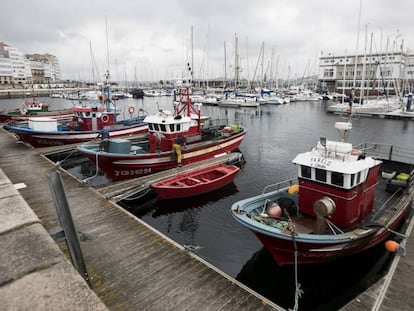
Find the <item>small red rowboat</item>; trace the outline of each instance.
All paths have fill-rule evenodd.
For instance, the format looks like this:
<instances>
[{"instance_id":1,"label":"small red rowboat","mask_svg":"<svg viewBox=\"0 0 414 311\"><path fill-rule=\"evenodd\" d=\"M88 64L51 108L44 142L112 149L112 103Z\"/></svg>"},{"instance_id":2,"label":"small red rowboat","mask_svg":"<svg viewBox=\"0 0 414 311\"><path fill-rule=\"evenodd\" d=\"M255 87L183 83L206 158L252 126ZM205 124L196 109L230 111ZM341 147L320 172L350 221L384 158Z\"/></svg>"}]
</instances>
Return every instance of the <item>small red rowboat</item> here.
<instances>
[{"instance_id":1,"label":"small red rowboat","mask_svg":"<svg viewBox=\"0 0 414 311\"><path fill-rule=\"evenodd\" d=\"M213 191L222 187L232 182L240 168L234 165L217 164L211 166L180 174L174 176L152 184L151 188L157 193L160 198L167 199L180 198L194 196Z\"/></svg>"}]
</instances>

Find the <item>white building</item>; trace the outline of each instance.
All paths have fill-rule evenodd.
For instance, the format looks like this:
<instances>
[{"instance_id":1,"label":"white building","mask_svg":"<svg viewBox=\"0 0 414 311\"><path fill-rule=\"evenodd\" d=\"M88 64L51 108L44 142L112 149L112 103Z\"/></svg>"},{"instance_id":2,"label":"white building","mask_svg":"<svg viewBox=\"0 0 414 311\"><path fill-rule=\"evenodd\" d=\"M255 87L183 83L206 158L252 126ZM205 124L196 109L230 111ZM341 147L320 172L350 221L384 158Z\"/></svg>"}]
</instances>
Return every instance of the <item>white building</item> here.
<instances>
[{"instance_id":1,"label":"white building","mask_svg":"<svg viewBox=\"0 0 414 311\"><path fill-rule=\"evenodd\" d=\"M12 79L11 83L18 84L25 84L26 82L25 67L24 54L16 48L0 42L0 44L2 48L7 53L3 54L9 59L12 69ZM3 77L3 81L5 80Z\"/></svg>"},{"instance_id":2,"label":"white building","mask_svg":"<svg viewBox=\"0 0 414 311\"><path fill-rule=\"evenodd\" d=\"M54 55L48 54L25 54L16 48L1 42L0 43L0 85L2 84L23 85L35 83L40 84L47 84L59 82L61 77L60 68L58 60Z\"/></svg>"},{"instance_id":3,"label":"white building","mask_svg":"<svg viewBox=\"0 0 414 311\"><path fill-rule=\"evenodd\" d=\"M45 84L55 83L60 81L60 68L58 60L54 55L48 54L25 54L26 58L30 60L32 75L32 79L34 83Z\"/></svg>"},{"instance_id":4,"label":"white building","mask_svg":"<svg viewBox=\"0 0 414 311\"><path fill-rule=\"evenodd\" d=\"M364 94L375 95L383 93L394 94L403 92L412 92L414 75L414 55L401 52L393 53L375 53L367 55L335 55L321 56L320 61L318 79L319 89L331 92L344 93L349 95L353 89L358 96L362 86Z\"/></svg>"},{"instance_id":5,"label":"white building","mask_svg":"<svg viewBox=\"0 0 414 311\"><path fill-rule=\"evenodd\" d=\"M13 78L13 72L11 60L10 60L8 51L4 49L4 45L1 41L0 44L0 85L5 84L12 84Z\"/></svg>"}]
</instances>

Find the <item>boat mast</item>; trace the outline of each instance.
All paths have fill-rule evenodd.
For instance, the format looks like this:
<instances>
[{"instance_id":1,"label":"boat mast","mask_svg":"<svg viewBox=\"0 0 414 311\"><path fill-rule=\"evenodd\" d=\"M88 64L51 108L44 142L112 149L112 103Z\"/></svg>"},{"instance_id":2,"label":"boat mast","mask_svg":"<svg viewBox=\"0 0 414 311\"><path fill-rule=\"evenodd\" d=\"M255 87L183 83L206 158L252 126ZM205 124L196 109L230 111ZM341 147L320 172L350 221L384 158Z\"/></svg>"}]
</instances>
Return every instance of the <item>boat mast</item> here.
<instances>
[{"instance_id":1,"label":"boat mast","mask_svg":"<svg viewBox=\"0 0 414 311\"><path fill-rule=\"evenodd\" d=\"M190 75L191 83L193 82L194 66L194 62L193 45L193 26L191 26L191 64Z\"/></svg>"},{"instance_id":2,"label":"boat mast","mask_svg":"<svg viewBox=\"0 0 414 311\"><path fill-rule=\"evenodd\" d=\"M224 40L224 88L226 88L227 84L227 65L226 48L226 43Z\"/></svg>"},{"instance_id":3,"label":"boat mast","mask_svg":"<svg viewBox=\"0 0 414 311\"><path fill-rule=\"evenodd\" d=\"M108 74L110 69L109 64L109 44L108 33L107 20L107 16L105 12L105 19L106 35L106 39L107 55L107 68Z\"/></svg>"},{"instance_id":4,"label":"boat mast","mask_svg":"<svg viewBox=\"0 0 414 311\"><path fill-rule=\"evenodd\" d=\"M365 29L365 44L363 58L362 75L362 79L360 89L359 104L361 104L363 100L365 89L365 79L366 63L367 45L367 30L368 24L366 24Z\"/></svg>"},{"instance_id":5,"label":"boat mast","mask_svg":"<svg viewBox=\"0 0 414 311\"><path fill-rule=\"evenodd\" d=\"M342 104L344 104L345 97L345 93L346 77L346 71L347 55L347 51L345 48L345 57L343 73L343 79L342 96Z\"/></svg>"},{"instance_id":6,"label":"boat mast","mask_svg":"<svg viewBox=\"0 0 414 311\"><path fill-rule=\"evenodd\" d=\"M111 107L112 109L111 105L112 103L114 110L114 120L116 123L117 116L115 103L111 100L110 82L109 59L109 44L108 33L107 20L107 16L105 12L105 20L106 36L107 56L107 70L105 74L105 76L104 95L106 92L107 100L105 103L107 109L105 110L110 111Z\"/></svg>"},{"instance_id":7,"label":"boat mast","mask_svg":"<svg viewBox=\"0 0 414 311\"><path fill-rule=\"evenodd\" d=\"M356 87L356 77L358 58L358 54L359 38L360 26L361 16L362 4L362 0L360 0L359 13L358 22L357 35L356 48L355 55L354 70L353 87L354 91Z\"/></svg>"},{"instance_id":8,"label":"boat mast","mask_svg":"<svg viewBox=\"0 0 414 311\"><path fill-rule=\"evenodd\" d=\"M234 92L236 92L238 87L239 71L239 66L238 49L238 41L237 34L235 34L235 66L234 71L235 69L234 86Z\"/></svg>"}]
</instances>

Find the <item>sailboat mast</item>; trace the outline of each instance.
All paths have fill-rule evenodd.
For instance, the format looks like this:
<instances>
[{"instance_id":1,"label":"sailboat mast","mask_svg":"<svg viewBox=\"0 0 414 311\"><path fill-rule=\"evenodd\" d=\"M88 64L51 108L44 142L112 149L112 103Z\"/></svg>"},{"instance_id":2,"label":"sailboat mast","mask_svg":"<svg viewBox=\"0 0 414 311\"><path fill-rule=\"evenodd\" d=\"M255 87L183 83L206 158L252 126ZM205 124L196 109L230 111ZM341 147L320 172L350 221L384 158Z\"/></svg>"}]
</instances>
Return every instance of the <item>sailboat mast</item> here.
<instances>
[{"instance_id":1,"label":"sailboat mast","mask_svg":"<svg viewBox=\"0 0 414 311\"><path fill-rule=\"evenodd\" d=\"M346 77L346 71L347 55L347 51L345 48L345 57L343 73L343 77L342 94L342 104L344 104L345 96Z\"/></svg>"},{"instance_id":2,"label":"sailboat mast","mask_svg":"<svg viewBox=\"0 0 414 311\"><path fill-rule=\"evenodd\" d=\"M191 26L191 69L190 73L191 79L191 83L193 82L194 76L194 57L193 50L194 52L193 45L193 26Z\"/></svg>"},{"instance_id":3,"label":"sailboat mast","mask_svg":"<svg viewBox=\"0 0 414 311\"><path fill-rule=\"evenodd\" d=\"M238 76L239 72L238 53L238 41L237 34L235 34L235 71L234 86L234 90L236 93L238 85L238 81L239 77Z\"/></svg>"},{"instance_id":4,"label":"sailboat mast","mask_svg":"<svg viewBox=\"0 0 414 311\"><path fill-rule=\"evenodd\" d=\"M95 83L95 77L94 66L93 55L92 50L91 41L89 42L90 50L91 57L92 73L92 82Z\"/></svg>"},{"instance_id":5,"label":"sailboat mast","mask_svg":"<svg viewBox=\"0 0 414 311\"><path fill-rule=\"evenodd\" d=\"M359 104L361 104L363 100L365 89L365 81L366 63L367 45L367 29L368 25L366 23L365 30L365 42L363 62L362 73L362 79L360 89L359 95L360 93L359 100Z\"/></svg>"},{"instance_id":6,"label":"sailboat mast","mask_svg":"<svg viewBox=\"0 0 414 311\"><path fill-rule=\"evenodd\" d=\"M359 12L358 23L357 36L356 47L355 56L354 69L353 86L354 91L356 87L356 77L358 58L359 37L360 27L361 16L362 6L362 0L360 0Z\"/></svg>"},{"instance_id":7,"label":"sailboat mast","mask_svg":"<svg viewBox=\"0 0 414 311\"><path fill-rule=\"evenodd\" d=\"M263 88L264 80L264 42L262 43L261 56L261 88Z\"/></svg>"},{"instance_id":8,"label":"sailboat mast","mask_svg":"<svg viewBox=\"0 0 414 311\"><path fill-rule=\"evenodd\" d=\"M227 64L226 47L226 43L224 40L224 87L228 86L227 85Z\"/></svg>"},{"instance_id":9,"label":"sailboat mast","mask_svg":"<svg viewBox=\"0 0 414 311\"><path fill-rule=\"evenodd\" d=\"M109 45L108 32L107 21L107 17L105 13L105 19L106 35L106 39L107 55L107 66L108 74L110 69L109 64Z\"/></svg>"}]
</instances>

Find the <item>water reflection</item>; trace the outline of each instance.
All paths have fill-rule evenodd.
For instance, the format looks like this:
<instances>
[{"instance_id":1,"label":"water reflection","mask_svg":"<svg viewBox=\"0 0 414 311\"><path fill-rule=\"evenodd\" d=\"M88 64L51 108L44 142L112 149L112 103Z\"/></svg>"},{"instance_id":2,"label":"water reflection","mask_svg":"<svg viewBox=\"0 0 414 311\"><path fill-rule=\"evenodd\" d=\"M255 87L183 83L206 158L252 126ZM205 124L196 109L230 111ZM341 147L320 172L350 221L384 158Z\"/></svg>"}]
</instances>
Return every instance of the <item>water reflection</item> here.
<instances>
[{"instance_id":1,"label":"water reflection","mask_svg":"<svg viewBox=\"0 0 414 311\"><path fill-rule=\"evenodd\" d=\"M378 280L385 272L392 255L386 251L382 244L368 251L336 262L326 264L299 265L298 270L298 282L303 293L299 301L299 310L307 310L324 311L337 310L362 291ZM279 305L287 309L294 307L295 287L295 269L294 265L286 266L278 266L270 255L265 249L261 247L243 267L235 278Z\"/></svg>"},{"instance_id":2,"label":"water reflection","mask_svg":"<svg viewBox=\"0 0 414 311\"><path fill-rule=\"evenodd\" d=\"M125 208L138 217L150 224L154 222L158 224L158 229L180 244L192 247L198 245L198 240L196 236L200 234L201 229L199 228L200 224L205 227L206 222L202 215L210 212L214 214L214 205L218 202L230 197L238 192L236 185L232 182L224 187L202 195L187 198L168 200L161 200L154 196L150 199L146 198L144 203L132 203L125 200L121 203ZM211 238L211 232L209 232Z\"/></svg>"}]
</instances>

